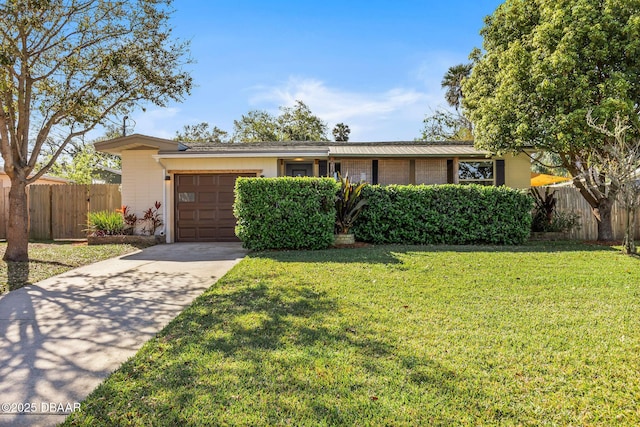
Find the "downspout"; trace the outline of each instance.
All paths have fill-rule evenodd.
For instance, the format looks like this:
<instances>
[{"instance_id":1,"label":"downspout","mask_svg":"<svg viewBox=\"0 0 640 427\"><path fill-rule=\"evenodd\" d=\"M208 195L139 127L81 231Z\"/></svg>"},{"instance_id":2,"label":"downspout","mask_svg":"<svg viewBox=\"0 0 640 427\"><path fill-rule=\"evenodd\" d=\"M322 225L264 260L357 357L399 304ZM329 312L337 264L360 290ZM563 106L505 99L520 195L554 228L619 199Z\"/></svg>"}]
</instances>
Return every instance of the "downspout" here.
<instances>
[{"instance_id":1,"label":"downspout","mask_svg":"<svg viewBox=\"0 0 640 427\"><path fill-rule=\"evenodd\" d=\"M166 166L161 162L160 158L154 156L154 158L158 164L162 167L162 183L163 187L162 194L162 209L163 225L160 231L160 235L164 235L167 243L172 243L171 237L167 231L167 218L168 220L167 211L167 196L166 192L167 187L165 178L167 172Z\"/></svg>"}]
</instances>

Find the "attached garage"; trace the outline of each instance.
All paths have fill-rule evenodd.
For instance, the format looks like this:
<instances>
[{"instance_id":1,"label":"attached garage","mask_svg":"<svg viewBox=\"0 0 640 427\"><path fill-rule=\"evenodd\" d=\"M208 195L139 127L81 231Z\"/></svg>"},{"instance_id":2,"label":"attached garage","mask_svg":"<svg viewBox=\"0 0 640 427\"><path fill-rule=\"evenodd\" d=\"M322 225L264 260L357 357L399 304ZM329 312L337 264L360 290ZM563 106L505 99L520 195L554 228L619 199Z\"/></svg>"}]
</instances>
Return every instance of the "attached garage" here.
<instances>
[{"instance_id":1,"label":"attached garage","mask_svg":"<svg viewBox=\"0 0 640 427\"><path fill-rule=\"evenodd\" d=\"M236 221L233 214L234 188L236 178L240 176L255 176L255 174L241 173L221 173L217 174L175 174L175 227L176 242L212 242L239 241L235 235L235 227Z\"/></svg>"}]
</instances>

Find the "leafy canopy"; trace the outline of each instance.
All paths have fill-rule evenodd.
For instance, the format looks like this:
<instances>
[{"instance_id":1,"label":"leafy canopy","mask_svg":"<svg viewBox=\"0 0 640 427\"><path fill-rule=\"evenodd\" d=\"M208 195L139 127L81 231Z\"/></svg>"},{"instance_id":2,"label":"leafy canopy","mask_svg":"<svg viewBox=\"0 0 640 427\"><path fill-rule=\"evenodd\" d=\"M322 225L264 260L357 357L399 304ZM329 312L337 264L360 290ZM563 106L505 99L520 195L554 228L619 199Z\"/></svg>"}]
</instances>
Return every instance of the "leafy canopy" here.
<instances>
[{"instance_id":1,"label":"leafy canopy","mask_svg":"<svg viewBox=\"0 0 640 427\"><path fill-rule=\"evenodd\" d=\"M234 132L232 140L236 142L290 141L327 141L327 124L314 114L304 102L297 100L293 107L280 107L281 114L276 117L265 111L255 110L251 111L234 122Z\"/></svg>"},{"instance_id":2,"label":"leafy canopy","mask_svg":"<svg viewBox=\"0 0 640 427\"><path fill-rule=\"evenodd\" d=\"M11 197L9 213L12 220L7 232L8 245L3 259L11 261L27 261L28 255L26 185L36 180L52 166L70 142L78 139L113 116L124 116L135 108L149 102L162 107L170 101L180 101L191 89L192 79L182 68L188 61L188 44L171 38L170 20L172 0L107 1L101 0L0 0L0 152L4 160L4 168L11 181ZM45 141L53 150L48 162L37 168Z\"/></svg>"},{"instance_id":3,"label":"leafy canopy","mask_svg":"<svg viewBox=\"0 0 640 427\"><path fill-rule=\"evenodd\" d=\"M476 146L496 152L517 151L529 146L560 154L563 162L577 173L582 172L577 160L588 155L590 149L600 149L607 139L596 133L586 122L587 111L592 110L595 118L611 117L615 112L637 117L640 94L640 0L507 0L488 18L482 31L484 52L476 52L476 61L471 75L462 85L465 96L463 102L464 112L473 123Z\"/></svg>"},{"instance_id":4,"label":"leafy canopy","mask_svg":"<svg viewBox=\"0 0 640 427\"><path fill-rule=\"evenodd\" d=\"M193 125L185 125L182 131L176 131L175 140L185 142L210 142L219 143L228 142L228 132L221 129L216 126L211 127L207 122L203 122Z\"/></svg>"},{"instance_id":5,"label":"leafy canopy","mask_svg":"<svg viewBox=\"0 0 640 427\"><path fill-rule=\"evenodd\" d=\"M99 0L52 0L34 2L0 1L0 146L8 176L18 175L26 179L36 165L43 143L50 137L58 142L58 149L40 172L44 173L70 141L85 134L110 116L127 113L137 104L148 101L164 107L169 100L180 100L191 88L191 77L179 68L186 62L187 44L170 40L169 16L171 0L140 0L133 2L107 2ZM29 182L37 178L37 172Z\"/></svg>"}]
</instances>

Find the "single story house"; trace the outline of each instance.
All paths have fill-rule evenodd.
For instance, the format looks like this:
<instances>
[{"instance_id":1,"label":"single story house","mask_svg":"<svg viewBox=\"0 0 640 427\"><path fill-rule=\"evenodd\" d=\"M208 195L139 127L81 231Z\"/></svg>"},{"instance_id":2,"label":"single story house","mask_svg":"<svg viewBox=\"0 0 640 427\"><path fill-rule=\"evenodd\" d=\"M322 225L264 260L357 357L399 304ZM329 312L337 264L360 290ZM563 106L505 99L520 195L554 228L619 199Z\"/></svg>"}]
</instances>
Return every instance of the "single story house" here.
<instances>
[{"instance_id":1,"label":"single story house","mask_svg":"<svg viewBox=\"0 0 640 427\"><path fill-rule=\"evenodd\" d=\"M220 144L187 143L137 134L95 143L96 150L122 156L122 203L128 206L139 216L157 201L162 203L163 232L168 242L209 241L237 241L234 233L235 221L232 211L235 179L240 176L268 177L291 176L334 176L338 171L356 180L361 180L374 184L422 184L475 183L525 189L530 187L530 159L525 155L493 157L487 152L475 149L471 142L448 142L440 143L412 142L366 143L301 142L237 143Z\"/></svg>"}]
</instances>

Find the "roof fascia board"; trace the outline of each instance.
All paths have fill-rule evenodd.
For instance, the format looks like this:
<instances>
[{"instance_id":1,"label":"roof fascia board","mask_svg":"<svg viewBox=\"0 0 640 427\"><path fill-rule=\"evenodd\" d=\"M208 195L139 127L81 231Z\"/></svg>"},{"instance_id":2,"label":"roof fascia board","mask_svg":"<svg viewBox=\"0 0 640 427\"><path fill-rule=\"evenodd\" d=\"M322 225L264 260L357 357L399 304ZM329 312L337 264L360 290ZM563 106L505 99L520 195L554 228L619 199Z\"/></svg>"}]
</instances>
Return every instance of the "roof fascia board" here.
<instances>
[{"instance_id":1,"label":"roof fascia board","mask_svg":"<svg viewBox=\"0 0 640 427\"><path fill-rule=\"evenodd\" d=\"M464 157L473 157L482 158L491 157L491 153L476 153L472 154L468 153L454 153L422 154L383 154L365 153L361 154L341 153L340 154L334 153L329 156L336 158L441 158Z\"/></svg>"},{"instance_id":2,"label":"roof fascia board","mask_svg":"<svg viewBox=\"0 0 640 427\"><path fill-rule=\"evenodd\" d=\"M196 158L288 158L309 157L328 158L329 154L325 151L319 152L320 151L308 152L303 151L301 152L184 152L180 153L170 152L160 152L156 155L151 156L155 159L173 159Z\"/></svg>"}]
</instances>

